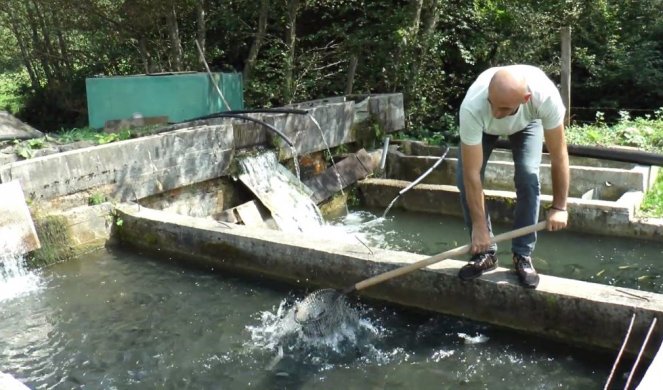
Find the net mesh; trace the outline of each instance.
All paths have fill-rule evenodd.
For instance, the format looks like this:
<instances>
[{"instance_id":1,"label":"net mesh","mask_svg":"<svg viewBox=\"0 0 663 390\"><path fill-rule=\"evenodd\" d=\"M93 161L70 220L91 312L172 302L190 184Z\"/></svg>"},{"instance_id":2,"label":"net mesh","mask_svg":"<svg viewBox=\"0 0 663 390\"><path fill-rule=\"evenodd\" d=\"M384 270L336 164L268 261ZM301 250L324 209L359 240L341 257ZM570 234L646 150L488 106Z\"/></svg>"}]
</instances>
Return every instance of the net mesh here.
<instances>
[{"instance_id":1,"label":"net mesh","mask_svg":"<svg viewBox=\"0 0 663 390\"><path fill-rule=\"evenodd\" d=\"M310 294L298 303L295 308L295 321L300 324L303 332L307 335L313 337L323 337L331 334L338 330L345 323L351 323L359 320L356 313L349 304L345 296L337 291L332 289L321 289Z\"/></svg>"}]
</instances>

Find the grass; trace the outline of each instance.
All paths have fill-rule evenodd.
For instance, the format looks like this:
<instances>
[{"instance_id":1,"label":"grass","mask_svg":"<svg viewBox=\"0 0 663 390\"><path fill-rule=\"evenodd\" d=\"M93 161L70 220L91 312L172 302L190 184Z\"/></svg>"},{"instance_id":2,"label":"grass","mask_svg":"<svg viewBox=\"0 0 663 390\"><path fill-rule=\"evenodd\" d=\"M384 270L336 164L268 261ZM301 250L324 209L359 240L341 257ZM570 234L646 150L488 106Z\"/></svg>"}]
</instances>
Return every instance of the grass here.
<instances>
[{"instance_id":1,"label":"grass","mask_svg":"<svg viewBox=\"0 0 663 390\"><path fill-rule=\"evenodd\" d=\"M647 217L663 217L663 173L659 173L656 181L652 189L648 191L642 204L639 213L640 216Z\"/></svg>"}]
</instances>

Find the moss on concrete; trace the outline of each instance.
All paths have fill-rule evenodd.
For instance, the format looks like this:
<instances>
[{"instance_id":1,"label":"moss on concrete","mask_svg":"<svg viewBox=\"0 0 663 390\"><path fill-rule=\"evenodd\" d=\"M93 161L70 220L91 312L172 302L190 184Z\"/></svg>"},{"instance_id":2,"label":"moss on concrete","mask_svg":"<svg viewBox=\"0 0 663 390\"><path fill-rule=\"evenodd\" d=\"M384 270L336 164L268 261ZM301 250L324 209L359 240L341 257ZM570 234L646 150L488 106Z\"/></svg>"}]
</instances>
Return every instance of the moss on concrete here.
<instances>
[{"instance_id":1,"label":"moss on concrete","mask_svg":"<svg viewBox=\"0 0 663 390\"><path fill-rule=\"evenodd\" d=\"M73 258L76 254L72 244L72 239L68 221L65 217L54 215L48 215L44 216L39 216L34 219L35 227L41 243L41 248L33 252L28 259L28 266L34 268L46 266Z\"/></svg>"}]
</instances>

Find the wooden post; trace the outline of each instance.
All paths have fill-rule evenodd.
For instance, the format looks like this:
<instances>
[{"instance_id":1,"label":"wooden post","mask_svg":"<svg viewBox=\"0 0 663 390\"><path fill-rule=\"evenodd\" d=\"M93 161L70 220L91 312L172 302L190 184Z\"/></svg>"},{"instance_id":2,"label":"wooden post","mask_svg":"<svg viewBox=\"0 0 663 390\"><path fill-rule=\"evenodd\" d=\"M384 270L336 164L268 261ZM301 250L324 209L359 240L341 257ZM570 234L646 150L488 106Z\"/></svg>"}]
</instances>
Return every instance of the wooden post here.
<instances>
[{"instance_id":1,"label":"wooden post","mask_svg":"<svg viewBox=\"0 0 663 390\"><path fill-rule=\"evenodd\" d=\"M563 27L561 30L561 96L566 109L566 113L564 123L566 127L570 124L571 93L571 27Z\"/></svg>"}]
</instances>

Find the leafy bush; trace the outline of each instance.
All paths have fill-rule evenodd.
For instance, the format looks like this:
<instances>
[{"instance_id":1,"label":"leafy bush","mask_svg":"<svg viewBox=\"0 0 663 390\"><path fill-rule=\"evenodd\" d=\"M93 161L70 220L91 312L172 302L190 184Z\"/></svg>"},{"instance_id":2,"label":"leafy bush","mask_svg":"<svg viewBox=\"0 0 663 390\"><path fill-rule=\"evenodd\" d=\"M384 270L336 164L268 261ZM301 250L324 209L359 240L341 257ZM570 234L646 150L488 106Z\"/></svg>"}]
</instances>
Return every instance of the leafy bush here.
<instances>
[{"instance_id":1,"label":"leafy bush","mask_svg":"<svg viewBox=\"0 0 663 390\"><path fill-rule=\"evenodd\" d=\"M567 140L568 144L609 146L614 145L629 146L653 152L663 153L663 109L659 109L654 116L648 116L632 119L628 112L624 111L620 111L620 119L616 124L609 126L604 122L602 113L597 113L596 122L592 124L588 124L577 126L571 126L567 128Z\"/></svg>"}]
</instances>

